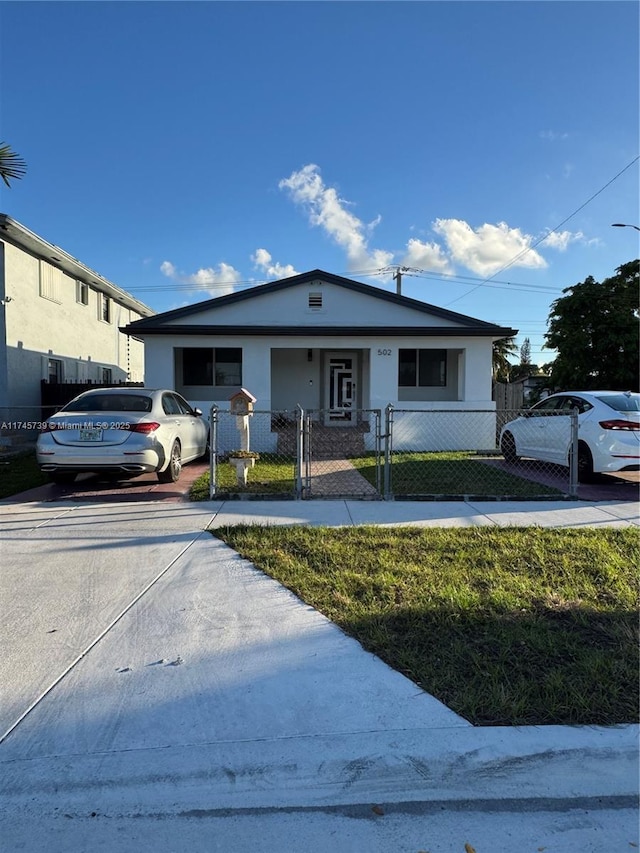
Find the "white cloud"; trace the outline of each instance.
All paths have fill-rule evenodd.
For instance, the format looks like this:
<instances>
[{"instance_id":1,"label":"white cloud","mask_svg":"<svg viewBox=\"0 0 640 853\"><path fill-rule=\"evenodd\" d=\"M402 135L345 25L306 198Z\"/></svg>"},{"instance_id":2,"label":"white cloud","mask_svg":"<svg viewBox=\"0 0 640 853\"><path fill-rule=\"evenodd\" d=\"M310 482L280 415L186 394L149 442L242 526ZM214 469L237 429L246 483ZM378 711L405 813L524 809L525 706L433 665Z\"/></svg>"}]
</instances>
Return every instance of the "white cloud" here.
<instances>
[{"instance_id":1,"label":"white cloud","mask_svg":"<svg viewBox=\"0 0 640 853\"><path fill-rule=\"evenodd\" d=\"M310 223L321 228L340 246L346 251L349 268L353 270L386 267L393 258L393 253L378 249L370 250L365 234L370 233L380 220L380 216L368 226L346 208L348 202L339 197L335 189L325 185L320 175L319 167L314 164L308 164L298 171L294 171L288 178L279 181L279 188L288 190L293 200L307 211Z\"/></svg>"},{"instance_id":2,"label":"white cloud","mask_svg":"<svg viewBox=\"0 0 640 853\"><path fill-rule=\"evenodd\" d=\"M207 291L213 296L219 296L234 292L234 285L242 279L241 275L234 267L223 262L219 264L217 270L212 267L199 269L196 273L188 274L179 272L173 263L165 260L161 265L160 270L166 276L184 285L193 285L195 289L201 289Z\"/></svg>"},{"instance_id":3,"label":"white cloud","mask_svg":"<svg viewBox=\"0 0 640 853\"><path fill-rule=\"evenodd\" d=\"M442 272L451 272L451 265L441 246L434 242L423 242L415 238L411 238L407 243L407 251L402 261L402 265L409 266L431 271Z\"/></svg>"},{"instance_id":4,"label":"white cloud","mask_svg":"<svg viewBox=\"0 0 640 853\"><path fill-rule=\"evenodd\" d=\"M256 268L262 270L267 277L279 279L293 276L299 274L291 264L283 265L279 263L272 264L272 255L264 248L260 248L250 257Z\"/></svg>"},{"instance_id":5,"label":"white cloud","mask_svg":"<svg viewBox=\"0 0 640 853\"><path fill-rule=\"evenodd\" d=\"M567 230L560 232L555 232L549 233L547 237L542 241L541 245L561 251L565 251L571 242L587 242L583 233L581 232L577 232L573 233Z\"/></svg>"},{"instance_id":6,"label":"white cloud","mask_svg":"<svg viewBox=\"0 0 640 853\"><path fill-rule=\"evenodd\" d=\"M534 250L529 248L533 240L532 236L524 234L517 228L510 228L504 221L494 225L486 223L474 230L464 221L454 219L437 219L433 225L435 232L443 236L453 260L464 265L468 269L482 276L491 275L506 265L533 268L545 268L547 264L543 257Z\"/></svg>"}]
</instances>

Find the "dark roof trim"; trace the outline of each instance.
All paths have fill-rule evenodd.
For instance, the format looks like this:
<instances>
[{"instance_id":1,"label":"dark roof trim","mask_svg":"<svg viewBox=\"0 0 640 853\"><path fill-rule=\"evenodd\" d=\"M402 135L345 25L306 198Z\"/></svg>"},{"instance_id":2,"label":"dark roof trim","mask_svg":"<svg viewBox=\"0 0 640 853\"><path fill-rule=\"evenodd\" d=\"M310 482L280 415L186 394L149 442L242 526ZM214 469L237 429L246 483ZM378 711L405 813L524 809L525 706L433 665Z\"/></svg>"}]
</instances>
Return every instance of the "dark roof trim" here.
<instances>
[{"instance_id":1,"label":"dark roof trim","mask_svg":"<svg viewBox=\"0 0 640 853\"><path fill-rule=\"evenodd\" d=\"M438 317L462 324L490 329L495 328L492 324L444 309L409 297L399 295L318 269L248 289L155 315L149 322L145 319L135 321L135 327L141 331L148 326L156 326L159 320L163 322L194 315L210 309L240 302L319 279L344 288Z\"/></svg>"},{"instance_id":2,"label":"dark roof trim","mask_svg":"<svg viewBox=\"0 0 640 853\"><path fill-rule=\"evenodd\" d=\"M517 330L489 325L461 327L443 326L383 326L375 327L315 326L302 328L298 326L250 326L172 325L141 327L140 320L119 329L128 335L134 331L140 337L161 335L184 336L283 336L304 338L326 336L361 337L379 337L383 335L406 337L510 337L518 334Z\"/></svg>"}]
</instances>

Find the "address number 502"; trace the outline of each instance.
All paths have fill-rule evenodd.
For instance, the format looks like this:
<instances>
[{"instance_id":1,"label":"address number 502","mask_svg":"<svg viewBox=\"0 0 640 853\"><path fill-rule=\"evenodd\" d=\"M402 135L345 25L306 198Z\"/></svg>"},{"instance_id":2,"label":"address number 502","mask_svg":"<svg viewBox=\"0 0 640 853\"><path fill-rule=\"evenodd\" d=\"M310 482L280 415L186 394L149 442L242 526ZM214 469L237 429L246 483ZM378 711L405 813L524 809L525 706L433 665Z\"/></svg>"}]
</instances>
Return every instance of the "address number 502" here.
<instances>
[{"instance_id":1,"label":"address number 502","mask_svg":"<svg viewBox=\"0 0 640 853\"><path fill-rule=\"evenodd\" d=\"M391 356L392 354L392 350L388 348L378 348L377 351L378 356Z\"/></svg>"}]
</instances>

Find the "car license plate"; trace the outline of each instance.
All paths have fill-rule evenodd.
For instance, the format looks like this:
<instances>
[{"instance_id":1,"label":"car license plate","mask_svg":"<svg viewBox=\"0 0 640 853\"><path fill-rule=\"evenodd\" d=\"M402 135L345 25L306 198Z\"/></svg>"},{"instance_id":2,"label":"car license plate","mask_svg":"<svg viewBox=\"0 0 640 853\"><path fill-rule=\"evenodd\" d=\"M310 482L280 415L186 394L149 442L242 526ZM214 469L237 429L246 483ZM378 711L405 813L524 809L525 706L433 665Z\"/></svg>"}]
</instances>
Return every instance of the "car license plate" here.
<instances>
[{"instance_id":1,"label":"car license plate","mask_svg":"<svg viewBox=\"0 0 640 853\"><path fill-rule=\"evenodd\" d=\"M81 429L79 432L79 440L89 442L98 442L102 440L102 429Z\"/></svg>"}]
</instances>

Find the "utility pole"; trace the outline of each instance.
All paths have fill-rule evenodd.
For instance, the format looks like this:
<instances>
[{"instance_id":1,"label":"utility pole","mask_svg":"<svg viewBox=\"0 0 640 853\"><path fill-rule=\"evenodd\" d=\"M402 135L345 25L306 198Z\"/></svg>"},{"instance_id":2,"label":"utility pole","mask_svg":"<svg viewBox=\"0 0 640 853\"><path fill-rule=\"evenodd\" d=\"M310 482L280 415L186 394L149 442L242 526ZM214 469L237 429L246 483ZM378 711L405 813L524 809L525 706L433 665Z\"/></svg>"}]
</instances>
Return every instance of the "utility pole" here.
<instances>
[{"instance_id":1,"label":"utility pole","mask_svg":"<svg viewBox=\"0 0 640 853\"><path fill-rule=\"evenodd\" d=\"M402 272L400 267L396 267L396 274L392 277L396 282L396 291L397 295L401 295L401 288Z\"/></svg>"}]
</instances>

